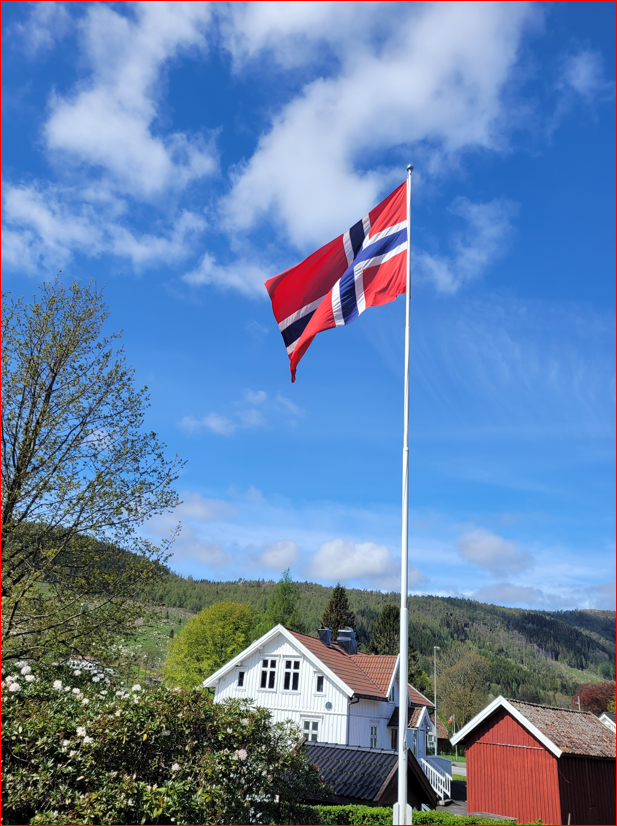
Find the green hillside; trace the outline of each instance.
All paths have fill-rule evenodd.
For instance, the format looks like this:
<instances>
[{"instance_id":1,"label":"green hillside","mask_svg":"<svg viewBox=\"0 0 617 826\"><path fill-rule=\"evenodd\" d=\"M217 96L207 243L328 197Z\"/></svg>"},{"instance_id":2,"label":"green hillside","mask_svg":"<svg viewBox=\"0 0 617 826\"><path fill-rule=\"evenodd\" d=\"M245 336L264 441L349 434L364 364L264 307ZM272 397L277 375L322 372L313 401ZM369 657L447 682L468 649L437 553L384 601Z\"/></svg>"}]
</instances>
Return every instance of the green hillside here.
<instances>
[{"instance_id":1,"label":"green hillside","mask_svg":"<svg viewBox=\"0 0 617 826\"><path fill-rule=\"evenodd\" d=\"M586 610L555 612L534 611L483 604L471 600L449 597L415 596L409 598L410 642L420 653L420 667L432 674L433 645L441 646L440 659L444 664L460 655L462 649L476 651L490 662L488 691L530 701L560 704L566 703L581 683L615 678L615 612ZM227 600L251 604L258 612L265 610L269 594L276 583L270 581L241 579L235 582L200 581L171 574L152 591L152 599L167 608L195 612L221 601ZM385 604L399 602L398 593L348 589L350 605L357 618L357 634L361 648L367 644L377 617ZM308 628L316 630L332 589L313 583L298 583L301 593L301 612Z\"/></svg>"}]
</instances>

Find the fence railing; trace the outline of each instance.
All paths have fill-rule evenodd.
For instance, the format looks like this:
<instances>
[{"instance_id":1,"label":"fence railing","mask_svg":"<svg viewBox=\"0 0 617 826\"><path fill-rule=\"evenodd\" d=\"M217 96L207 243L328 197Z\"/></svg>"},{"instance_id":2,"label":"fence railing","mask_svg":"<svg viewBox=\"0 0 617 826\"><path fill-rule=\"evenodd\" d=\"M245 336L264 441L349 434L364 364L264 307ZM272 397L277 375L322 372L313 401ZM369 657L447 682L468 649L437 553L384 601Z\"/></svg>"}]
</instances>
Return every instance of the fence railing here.
<instances>
[{"instance_id":1,"label":"fence railing","mask_svg":"<svg viewBox=\"0 0 617 826\"><path fill-rule=\"evenodd\" d=\"M425 759L421 758L420 762L421 766L431 785L441 799L451 798L451 776L443 772Z\"/></svg>"}]
</instances>

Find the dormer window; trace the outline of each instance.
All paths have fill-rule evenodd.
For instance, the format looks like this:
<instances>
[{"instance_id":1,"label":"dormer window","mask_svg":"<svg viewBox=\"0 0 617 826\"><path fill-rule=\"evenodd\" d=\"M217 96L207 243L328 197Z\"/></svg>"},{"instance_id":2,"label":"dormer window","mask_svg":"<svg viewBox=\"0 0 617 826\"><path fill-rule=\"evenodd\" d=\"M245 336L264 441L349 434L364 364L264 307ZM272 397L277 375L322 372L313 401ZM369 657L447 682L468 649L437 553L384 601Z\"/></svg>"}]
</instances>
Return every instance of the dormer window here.
<instances>
[{"instance_id":1,"label":"dormer window","mask_svg":"<svg viewBox=\"0 0 617 826\"><path fill-rule=\"evenodd\" d=\"M276 659L264 659L262 662L261 681L260 686L263 689L275 689L276 671Z\"/></svg>"},{"instance_id":2,"label":"dormer window","mask_svg":"<svg viewBox=\"0 0 617 826\"><path fill-rule=\"evenodd\" d=\"M299 690L299 684L300 662L299 660L285 660L284 685L284 690L297 691Z\"/></svg>"}]
</instances>

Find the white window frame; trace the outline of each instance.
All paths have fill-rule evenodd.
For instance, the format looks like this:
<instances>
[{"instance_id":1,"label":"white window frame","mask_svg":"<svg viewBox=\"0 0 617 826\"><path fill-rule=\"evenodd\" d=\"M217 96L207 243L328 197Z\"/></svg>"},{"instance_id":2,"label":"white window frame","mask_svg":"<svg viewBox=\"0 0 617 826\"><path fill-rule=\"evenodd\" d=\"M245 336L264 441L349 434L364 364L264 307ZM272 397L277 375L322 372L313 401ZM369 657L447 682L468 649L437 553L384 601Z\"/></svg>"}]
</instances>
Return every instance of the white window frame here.
<instances>
[{"instance_id":1,"label":"white window frame","mask_svg":"<svg viewBox=\"0 0 617 826\"><path fill-rule=\"evenodd\" d=\"M247 668L243 666L242 668L237 668L236 673L236 689L242 691L246 691L246 686ZM243 675L242 680L242 686L239 681L241 673Z\"/></svg>"},{"instance_id":2,"label":"white window frame","mask_svg":"<svg viewBox=\"0 0 617 826\"><path fill-rule=\"evenodd\" d=\"M369 748L378 748L377 744L379 740L379 721L375 720L371 720L369 728ZM373 728L375 732L374 737L375 742L373 746Z\"/></svg>"},{"instance_id":3,"label":"white window frame","mask_svg":"<svg viewBox=\"0 0 617 826\"><path fill-rule=\"evenodd\" d=\"M308 742L319 742L320 740L321 727L323 718L315 716L302 715L300 719L302 727L302 734L306 737ZM316 739L312 737L313 732L316 732ZM307 736L307 724L309 724L308 733L311 736Z\"/></svg>"},{"instance_id":4,"label":"white window frame","mask_svg":"<svg viewBox=\"0 0 617 826\"><path fill-rule=\"evenodd\" d=\"M282 691L286 693L291 693L295 694L300 692L300 683L301 659L291 657L283 657L282 661L283 681ZM287 675L289 675L289 687L285 686L287 679ZM297 678L297 686L293 688L294 678ZM288 663L290 663L290 668L286 668Z\"/></svg>"},{"instance_id":5,"label":"white window frame","mask_svg":"<svg viewBox=\"0 0 617 826\"><path fill-rule=\"evenodd\" d=\"M317 672L315 672L314 695L321 696L325 695L325 679L324 675ZM322 689L319 691L318 684L319 679L323 680L322 681Z\"/></svg>"},{"instance_id":6,"label":"white window frame","mask_svg":"<svg viewBox=\"0 0 617 826\"><path fill-rule=\"evenodd\" d=\"M279 669L278 665L279 661L279 657L267 656L261 656L260 666L259 691L268 692L276 692L277 688L277 676ZM266 681L267 685L262 687L262 676L264 672L268 674ZM266 660L270 664L267 666L263 665ZM274 683L273 686L269 686L270 681ZM271 681L271 675L274 674L274 679ZM275 666L271 666L273 662Z\"/></svg>"}]
</instances>

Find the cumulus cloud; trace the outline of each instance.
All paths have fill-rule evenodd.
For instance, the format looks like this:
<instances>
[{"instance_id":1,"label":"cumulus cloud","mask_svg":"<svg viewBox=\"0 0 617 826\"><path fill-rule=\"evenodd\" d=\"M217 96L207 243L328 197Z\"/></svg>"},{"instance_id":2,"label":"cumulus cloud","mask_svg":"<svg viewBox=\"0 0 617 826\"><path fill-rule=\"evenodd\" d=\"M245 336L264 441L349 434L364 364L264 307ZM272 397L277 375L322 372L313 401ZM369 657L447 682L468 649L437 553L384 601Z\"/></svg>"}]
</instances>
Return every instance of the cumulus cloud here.
<instances>
[{"instance_id":1,"label":"cumulus cloud","mask_svg":"<svg viewBox=\"0 0 617 826\"><path fill-rule=\"evenodd\" d=\"M503 88L516 61L521 34L529 20L538 13L531 3L501 4L451 3L447 4L401 4L389 7L385 16L381 4L354 4L356 14L387 17L387 28L380 22L378 36L353 39L353 50L345 28L332 28L339 33L338 39L324 35L327 24L323 16L342 13L333 7L352 4L322 4L306 34L318 44L324 42L336 56L340 68L327 78L322 75L306 84L301 93L275 114L269 130L261 136L256 152L245 165L238 167L232 191L223 204L229 226L250 228L266 217L275 217L296 247L305 247L322 242L342 230L378 201L381 193L401 177L399 161L396 172L386 166L367 173L365 158L390 148L422 146L431 143L442 157L470 147L498 148L501 141L498 123L503 114ZM275 53L282 59L281 33L270 9L265 8L255 34L248 35L246 27L236 39L236 53L253 55L260 49L274 49L275 32L279 42ZM300 34L292 27L289 36L295 44ZM259 17L258 8L247 13Z\"/></svg>"},{"instance_id":2,"label":"cumulus cloud","mask_svg":"<svg viewBox=\"0 0 617 826\"><path fill-rule=\"evenodd\" d=\"M299 557L299 547L294 541L275 541L266 546L261 554L260 561L267 566L272 569L283 571L295 564Z\"/></svg>"},{"instance_id":3,"label":"cumulus cloud","mask_svg":"<svg viewBox=\"0 0 617 826\"><path fill-rule=\"evenodd\" d=\"M517 573L529 569L533 564L533 557L529 553L518 550L514 544L482 528L478 528L460 537L458 541L458 550L460 555L469 562L487 570L497 575L507 573Z\"/></svg>"},{"instance_id":4,"label":"cumulus cloud","mask_svg":"<svg viewBox=\"0 0 617 826\"><path fill-rule=\"evenodd\" d=\"M400 587L400 580L398 565L385 545L371 542L353 543L339 538L321 543L311 560L308 566L311 575L325 581L355 581L367 579L381 587ZM409 584L411 588L429 580L422 572L413 567L409 569Z\"/></svg>"},{"instance_id":5,"label":"cumulus cloud","mask_svg":"<svg viewBox=\"0 0 617 826\"><path fill-rule=\"evenodd\" d=\"M431 254L424 252L417 253L415 260L420 274L432 282L439 291L447 293L454 293L463 285L482 276L491 264L501 255L505 253L506 242L511 231L511 220L517 210L517 205L504 199L496 200L486 203L473 203L466 198L461 197L456 199L449 209L451 213L463 219L466 223L465 230L456 234L452 240L453 253L449 256Z\"/></svg>"},{"instance_id":6,"label":"cumulus cloud","mask_svg":"<svg viewBox=\"0 0 617 826\"><path fill-rule=\"evenodd\" d=\"M192 286L214 285L226 289L235 289L249 298L265 298L267 294L264 285L266 280L273 275L273 270L256 262L252 259L241 258L228 264L219 264L214 256L206 252L201 258L195 268L181 276L183 281Z\"/></svg>"},{"instance_id":7,"label":"cumulus cloud","mask_svg":"<svg viewBox=\"0 0 617 826\"><path fill-rule=\"evenodd\" d=\"M90 76L80 82L73 95L52 97L51 114L45 126L45 137L48 149L62 154L65 161L85 164L101 170L112 179L117 189L148 197L169 188L182 187L192 180L213 173L218 167L212 146L202 137L178 132L162 137L152 132L152 123L157 114L156 87L163 65L182 50L192 47L205 48L204 30L212 17L209 3L133 3L131 16L127 16L104 4L95 4L89 7L81 26L83 52L91 70Z\"/></svg>"},{"instance_id":8,"label":"cumulus cloud","mask_svg":"<svg viewBox=\"0 0 617 826\"><path fill-rule=\"evenodd\" d=\"M533 608L542 607L557 609L563 607L563 598L554 594L548 595L542 590L537 588L506 583L495 583L477 590L472 597L480 602L498 605L515 606L526 605Z\"/></svg>"},{"instance_id":9,"label":"cumulus cloud","mask_svg":"<svg viewBox=\"0 0 617 826\"><path fill-rule=\"evenodd\" d=\"M189 433L197 433L205 429L210 430L215 433L221 435L229 435L235 432L238 428L238 424L227 417L216 413L211 413L199 419L189 415L184 417L179 424L180 428Z\"/></svg>"}]
</instances>

